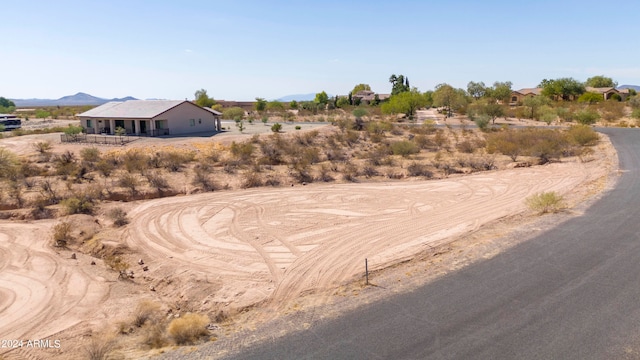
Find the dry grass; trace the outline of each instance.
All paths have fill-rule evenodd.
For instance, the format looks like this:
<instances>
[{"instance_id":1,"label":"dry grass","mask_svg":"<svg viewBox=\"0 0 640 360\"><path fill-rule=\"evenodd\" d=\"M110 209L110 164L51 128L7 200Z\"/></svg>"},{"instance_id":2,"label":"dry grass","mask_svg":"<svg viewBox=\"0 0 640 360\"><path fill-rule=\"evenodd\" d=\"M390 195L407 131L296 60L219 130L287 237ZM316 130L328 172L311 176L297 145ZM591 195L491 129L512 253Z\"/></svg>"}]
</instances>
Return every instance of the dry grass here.
<instances>
[{"instance_id":1,"label":"dry grass","mask_svg":"<svg viewBox=\"0 0 640 360\"><path fill-rule=\"evenodd\" d=\"M561 211L564 207L563 198L555 192L546 192L535 194L531 196L526 199L526 203L530 209L534 211L539 214L550 213L555 213Z\"/></svg>"},{"instance_id":2,"label":"dry grass","mask_svg":"<svg viewBox=\"0 0 640 360\"><path fill-rule=\"evenodd\" d=\"M208 334L208 330L206 328L209 322L208 316L192 313L186 313L183 317L172 320L167 327L167 332L176 344L180 345L191 344L196 342Z\"/></svg>"}]
</instances>

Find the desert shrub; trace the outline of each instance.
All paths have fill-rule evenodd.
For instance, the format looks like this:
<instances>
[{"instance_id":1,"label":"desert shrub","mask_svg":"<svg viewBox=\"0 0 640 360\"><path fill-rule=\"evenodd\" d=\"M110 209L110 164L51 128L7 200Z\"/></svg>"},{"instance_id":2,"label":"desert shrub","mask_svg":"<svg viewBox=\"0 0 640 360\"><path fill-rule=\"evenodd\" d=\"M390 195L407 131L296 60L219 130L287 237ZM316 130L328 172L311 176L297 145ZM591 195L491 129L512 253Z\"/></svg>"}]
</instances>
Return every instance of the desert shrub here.
<instances>
[{"instance_id":1,"label":"desert shrub","mask_svg":"<svg viewBox=\"0 0 640 360\"><path fill-rule=\"evenodd\" d=\"M476 116L473 120L477 127L482 131L486 131L488 128L491 119L488 115L484 114L479 114L481 115Z\"/></svg>"},{"instance_id":2,"label":"desert shrub","mask_svg":"<svg viewBox=\"0 0 640 360\"><path fill-rule=\"evenodd\" d=\"M83 148L80 152L80 156L83 161L90 163L96 163L101 160L100 159L100 150L95 147L86 147L88 148Z\"/></svg>"},{"instance_id":3,"label":"desert shrub","mask_svg":"<svg viewBox=\"0 0 640 360\"><path fill-rule=\"evenodd\" d=\"M296 164L290 172L290 174L294 179L300 183L308 183L313 182L313 176L311 175L310 168L309 166L303 163L298 163L300 164Z\"/></svg>"},{"instance_id":4,"label":"desert shrub","mask_svg":"<svg viewBox=\"0 0 640 360\"><path fill-rule=\"evenodd\" d=\"M598 106L600 112L603 119L607 121L613 121L620 118L624 117L625 113L624 110L625 104L618 101L613 100L609 100L602 103Z\"/></svg>"},{"instance_id":5,"label":"desert shrub","mask_svg":"<svg viewBox=\"0 0 640 360\"><path fill-rule=\"evenodd\" d=\"M183 166L183 165L194 161L195 157L195 152L190 151L186 152L174 151L169 151L165 152L159 153L159 158L161 166L168 170L172 172L176 172L180 170Z\"/></svg>"},{"instance_id":6,"label":"desert shrub","mask_svg":"<svg viewBox=\"0 0 640 360\"><path fill-rule=\"evenodd\" d=\"M329 161L345 161L347 158L347 154L342 150L338 148L333 148L333 147L325 150L325 155Z\"/></svg>"},{"instance_id":7,"label":"desert shrub","mask_svg":"<svg viewBox=\"0 0 640 360\"><path fill-rule=\"evenodd\" d=\"M165 324L162 322L154 322L147 325L145 329L146 330L143 337L143 343L147 345L151 348L161 348L169 344L165 334Z\"/></svg>"},{"instance_id":8,"label":"desert shrub","mask_svg":"<svg viewBox=\"0 0 640 360\"><path fill-rule=\"evenodd\" d=\"M164 177L158 172L150 172L146 174L145 175L145 176L150 186L160 192L170 189L170 186L168 182L165 177Z\"/></svg>"},{"instance_id":9,"label":"desert shrub","mask_svg":"<svg viewBox=\"0 0 640 360\"><path fill-rule=\"evenodd\" d=\"M197 166L194 170L194 175L191 182L192 186L201 187L203 191L208 191L206 192L214 191L219 189L219 187L215 181L211 179L207 170Z\"/></svg>"},{"instance_id":10,"label":"desert shrub","mask_svg":"<svg viewBox=\"0 0 640 360\"><path fill-rule=\"evenodd\" d=\"M46 207L49 205L48 199L41 195L35 199L32 203L33 208L31 210L30 215L36 220L49 218L53 217L53 211L52 211Z\"/></svg>"},{"instance_id":11,"label":"desert shrub","mask_svg":"<svg viewBox=\"0 0 640 360\"><path fill-rule=\"evenodd\" d=\"M86 194L76 194L60 202L67 215L78 214L92 214L94 209L94 200Z\"/></svg>"},{"instance_id":12,"label":"desert shrub","mask_svg":"<svg viewBox=\"0 0 640 360\"><path fill-rule=\"evenodd\" d=\"M345 164L342 170L342 176L343 180L351 182L358 182L358 178L357 177L359 174L357 166L354 164L349 162Z\"/></svg>"},{"instance_id":13,"label":"desert shrub","mask_svg":"<svg viewBox=\"0 0 640 360\"><path fill-rule=\"evenodd\" d=\"M579 125L575 126L569 127L568 134L571 140L578 144L582 146L593 145L598 141L599 137L596 131L594 131L591 127L583 125Z\"/></svg>"},{"instance_id":14,"label":"desert shrub","mask_svg":"<svg viewBox=\"0 0 640 360\"><path fill-rule=\"evenodd\" d=\"M412 162L407 168L407 172L409 176L416 177L420 176L424 177L429 178L433 177L433 173L429 170L427 165L420 163L416 162Z\"/></svg>"},{"instance_id":15,"label":"desert shrub","mask_svg":"<svg viewBox=\"0 0 640 360\"><path fill-rule=\"evenodd\" d=\"M631 115L634 119L640 119L640 108L635 108L637 109L633 109Z\"/></svg>"},{"instance_id":16,"label":"desert shrub","mask_svg":"<svg viewBox=\"0 0 640 360\"><path fill-rule=\"evenodd\" d=\"M119 279L127 279L128 277L126 273L130 266L121 256L111 255L104 258L104 262L107 267L119 273Z\"/></svg>"},{"instance_id":17,"label":"desert shrub","mask_svg":"<svg viewBox=\"0 0 640 360\"><path fill-rule=\"evenodd\" d=\"M278 123L276 123L271 126L271 131L275 133L279 133L282 129L282 125Z\"/></svg>"},{"instance_id":18,"label":"desert shrub","mask_svg":"<svg viewBox=\"0 0 640 360\"><path fill-rule=\"evenodd\" d=\"M366 126L366 130L371 134L381 135L392 130L393 126L393 124L389 122L385 121L370 121Z\"/></svg>"},{"instance_id":19,"label":"desert shrub","mask_svg":"<svg viewBox=\"0 0 640 360\"><path fill-rule=\"evenodd\" d=\"M204 336L208 334L206 327L210 321L205 315L201 315L192 313L186 313L183 317L172 320L167 327L167 331L170 337L174 340L176 344L181 345L192 343L194 343Z\"/></svg>"},{"instance_id":20,"label":"desert shrub","mask_svg":"<svg viewBox=\"0 0 640 360\"><path fill-rule=\"evenodd\" d=\"M439 150L440 149L445 149L449 146L449 141L444 132L442 129L437 129L434 136L433 141Z\"/></svg>"},{"instance_id":21,"label":"desert shrub","mask_svg":"<svg viewBox=\"0 0 640 360\"><path fill-rule=\"evenodd\" d=\"M391 143L391 150L394 155L400 155L404 157L408 157L409 155L418 153L421 151L418 147L414 142L406 140L402 140Z\"/></svg>"},{"instance_id":22,"label":"desert shrub","mask_svg":"<svg viewBox=\"0 0 640 360\"><path fill-rule=\"evenodd\" d=\"M428 137L426 135L420 134L416 136L413 140L418 146L421 149L427 149L435 145L433 141Z\"/></svg>"},{"instance_id":23,"label":"desert shrub","mask_svg":"<svg viewBox=\"0 0 640 360\"><path fill-rule=\"evenodd\" d=\"M77 166L75 154L68 150L63 153L59 155L54 157L53 162L54 162L54 166L58 175L66 176L71 175L76 171Z\"/></svg>"},{"instance_id":24,"label":"desert shrub","mask_svg":"<svg viewBox=\"0 0 640 360\"><path fill-rule=\"evenodd\" d=\"M250 161L255 149L254 145L250 142L237 143L234 141L231 145L230 150L233 156L237 159L244 163L246 163Z\"/></svg>"},{"instance_id":25,"label":"desert shrub","mask_svg":"<svg viewBox=\"0 0 640 360\"><path fill-rule=\"evenodd\" d=\"M69 242L73 240L72 234L72 224L68 222L60 222L53 227L52 232L52 237L54 246L59 247L66 247Z\"/></svg>"},{"instance_id":26,"label":"desert shrub","mask_svg":"<svg viewBox=\"0 0 640 360\"><path fill-rule=\"evenodd\" d=\"M103 337L94 337L88 344L84 346L84 351L86 355L88 360L106 360L109 358L114 346L113 341Z\"/></svg>"},{"instance_id":27,"label":"desert shrub","mask_svg":"<svg viewBox=\"0 0 640 360\"><path fill-rule=\"evenodd\" d=\"M147 156L140 151L136 149L130 150L125 153L123 157L123 164L127 172L131 173L136 172L143 173L148 167Z\"/></svg>"},{"instance_id":28,"label":"desert shrub","mask_svg":"<svg viewBox=\"0 0 640 360\"><path fill-rule=\"evenodd\" d=\"M99 174L100 173L103 177L108 178L112 174L116 166L113 161L111 161L108 159L101 159L96 163L95 167Z\"/></svg>"},{"instance_id":29,"label":"desert shrub","mask_svg":"<svg viewBox=\"0 0 640 360\"><path fill-rule=\"evenodd\" d=\"M545 192L539 193L532 195L526 199L526 203L529 208L539 214L550 213L554 213L559 211L564 208L563 202L563 198L555 192L551 191L552 192Z\"/></svg>"},{"instance_id":30,"label":"desert shrub","mask_svg":"<svg viewBox=\"0 0 640 360\"><path fill-rule=\"evenodd\" d=\"M0 178L11 178L15 173L17 169L16 168L18 164L18 159L16 155L12 152L6 149L7 148L0 147Z\"/></svg>"},{"instance_id":31,"label":"desert shrub","mask_svg":"<svg viewBox=\"0 0 640 360\"><path fill-rule=\"evenodd\" d=\"M474 141L470 140L467 139L460 142L456 145L456 147L460 152L467 153L472 153L474 152L476 148L476 144Z\"/></svg>"},{"instance_id":32,"label":"desert shrub","mask_svg":"<svg viewBox=\"0 0 640 360\"><path fill-rule=\"evenodd\" d=\"M380 175L379 174L379 172L374 167L369 165L365 165L362 170L362 174L366 177L369 178Z\"/></svg>"},{"instance_id":33,"label":"desert shrub","mask_svg":"<svg viewBox=\"0 0 640 360\"><path fill-rule=\"evenodd\" d=\"M335 180L331 175L331 169L328 165L324 164L322 164L318 170L318 178L317 176L318 181L326 182L330 182Z\"/></svg>"},{"instance_id":34,"label":"desert shrub","mask_svg":"<svg viewBox=\"0 0 640 360\"><path fill-rule=\"evenodd\" d=\"M140 182L136 176L132 174L128 173L124 173L126 174L122 174L118 180L117 184L121 187L129 190L131 195L132 196L133 196L137 193L137 189L140 184Z\"/></svg>"},{"instance_id":35,"label":"desert shrub","mask_svg":"<svg viewBox=\"0 0 640 360\"><path fill-rule=\"evenodd\" d=\"M34 143L33 144L33 148L39 153L43 154L49 152L52 148L52 144L48 141L39 141Z\"/></svg>"},{"instance_id":36,"label":"desert shrub","mask_svg":"<svg viewBox=\"0 0 640 360\"><path fill-rule=\"evenodd\" d=\"M278 177L269 175L266 179L264 183L265 185L270 186L279 186L281 183L280 179Z\"/></svg>"},{"instance_id":37,"label":"desert shrub","mask_svg":"<svg viewBox=\"0 0 640 360\"><path fill-rule=\"evenodd\" d=\"M120 227L128 224L129 223L129 219L127 217L127 213L122 208L118 207L119 208L114 208L110 210L107 214L107 215L113 222L116 227Z\"/></svg>"},{"instance_id":38,"label":"desert shrub","mask_svg":"<svg viewBox=\"0 0 640 360\"><path fill-rule=\"evenodd\" d=\"M137 327L142 327L147 321L152 320L157 320L160 316L160 306L159 304L149 300L143 300L138 303L135 309L133 315L133 324Z\"/></svg>"},{"instance_id":39,"label":"desert shrub","mask_svg":"<svg viewBox=\"0 0 640 360\"><path fill-rule=\"evenodd\" d=\"M575 114L575 118L577 122L583 125L591 125L595 123L600 117L600 115L596 112L589 109L585 109L580 111Z\"/></svg>"},{"instance_id":40,"label":"desert shrub","mask_svg":"<svg viewBox=\"0 0 640 360\"><path fill-rule=\"evenodd\" d=\"M246 172L243 177L243 179L241 187L247 189L245 188L250 188L263 186L263 182L261 176L258 172L252 171L248 172Z\"/></svg>"}]
</instances>

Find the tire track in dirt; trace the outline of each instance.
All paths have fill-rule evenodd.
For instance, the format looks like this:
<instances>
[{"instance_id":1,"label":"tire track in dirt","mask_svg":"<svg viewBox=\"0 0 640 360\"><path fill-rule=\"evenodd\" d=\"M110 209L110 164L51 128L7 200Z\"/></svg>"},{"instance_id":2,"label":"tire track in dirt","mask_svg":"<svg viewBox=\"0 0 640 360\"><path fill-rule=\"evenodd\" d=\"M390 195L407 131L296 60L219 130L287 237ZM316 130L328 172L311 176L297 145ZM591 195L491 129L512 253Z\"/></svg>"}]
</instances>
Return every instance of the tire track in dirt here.
<instances>
[{"instance_id":1,"label":"tire track in dirt","mask_svg":"<svg viewBox=\"0 0 640 360\"><path fill-rule=\"evenodd\" d=\"M100 277L82 271L75 260L61 258L48 245L48 235L52 222L22 223L0 222L0 253L2 257L0 264L0 326L0 337L7 339L43 339L85 321L94 320L102 316L94 311L109 295L109 285ZM9 349L0 349L0 354L4 353Z\"/></svg>"},{"instance_id":2,"label":"tire track in dirt","mask_svg":"<svg viewBox=\"0 0 640 360\"><path fill-rule=\"evenodd\" d=\"M243 299L243 303L268 301L270 309L285 310L289 301L311 291L329 295L335 287L357 278L363 274L365 257L370 260L370 269L375 270L405 259L428 247L445 242L478 229L481 225L525 210L524 198L532 194L543 191L567 192L583 182L602 176L602 172L590 172L596 164L568 163L481 173L441 180L360 184L312 184L305 187L247 190L189 196L179 199L162 199L146 202L130 213L134 220L126 239L132 246L142 248L155 256L188 266L191 270L208 274L220 274L220 279L233 289L235 281L245 281L240 285L258 289L264 298ZM206 262L193 254L207 254Z\"/></svg>"}]
</instances>

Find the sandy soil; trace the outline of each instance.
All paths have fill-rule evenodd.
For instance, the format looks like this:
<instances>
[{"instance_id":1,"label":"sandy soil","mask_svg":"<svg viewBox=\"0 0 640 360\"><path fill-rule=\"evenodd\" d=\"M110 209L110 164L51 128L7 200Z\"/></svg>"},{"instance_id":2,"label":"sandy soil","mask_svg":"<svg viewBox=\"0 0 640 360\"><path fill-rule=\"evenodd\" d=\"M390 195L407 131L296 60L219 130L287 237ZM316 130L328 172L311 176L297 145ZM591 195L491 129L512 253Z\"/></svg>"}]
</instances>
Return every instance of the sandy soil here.
<instances>
[{"instance_id":1,"label":"sandy soil","mask_svg":"<svg viewBox=\"0 0 640 360\"><path fill-rule=\"evenodd\" d=\"M213 313L221 310L229 314L255 305L265 309L256 321L265 321L289 312L303 295L316 294L309 306L324 302L338 287L361 278L366 257L371 270L380 269L410 258L418 253L468 234L491 222L526 211L523 199L542 190L566 194L607 175L616 164L614 149L604 136L592 161L583 164L574 158L543 166L496 171L432 181L399 181L370 184L319 184L271 189L264 188L166 198L129 204L131 223L124 232L111 234L110 242L128 245L134 252L130 259L143 258L150 271L128 283L116 281L117 274L105 270L102 264L90 266L91 258L78 254L78 260L70 260L70 253L50 247L51 220L28 223L0 221L0 339L64 339L61 349L0 351L7 358L72 358L68 351L80 349L74 342L92 329L128 315L142 297L172 301L194 310Z\"/></svg>"}]
</instances>

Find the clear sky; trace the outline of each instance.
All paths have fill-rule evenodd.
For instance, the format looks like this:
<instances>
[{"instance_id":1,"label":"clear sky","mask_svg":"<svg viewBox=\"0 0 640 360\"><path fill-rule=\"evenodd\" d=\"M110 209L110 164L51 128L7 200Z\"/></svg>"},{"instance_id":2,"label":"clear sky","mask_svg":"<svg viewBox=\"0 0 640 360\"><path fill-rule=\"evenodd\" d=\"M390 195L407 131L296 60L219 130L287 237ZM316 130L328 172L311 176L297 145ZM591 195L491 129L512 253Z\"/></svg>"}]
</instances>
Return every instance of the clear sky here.
<instances>
[{"instance_id":1,"label":"clear sky","mask_svg":"<svg viewBox=\"0 0 640 360\"><path fill-rule=\"evenodd\" d=\"M573 77L582 81L593 75L607 75L622 84L640 85L640 50L636 28L640 11L640 2L575 1L423 0L312 1L294 0L223 1L113 0L3 1L0 7L0 33L2 37L0 96L11 98L57 98L82 91L103 98L133 96L137 98L192 99L195 91L202 88L217 100L252 100L256 97L272 99L291 94L325 92L346 95L357 83L367 83L378 93L390 93L389 75L403 73L422 92L444 82L464 89L469 81L512 81L514 89L536 86L543 78Z\"/></svg>"}]
</instances>

